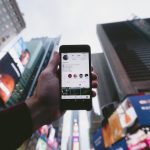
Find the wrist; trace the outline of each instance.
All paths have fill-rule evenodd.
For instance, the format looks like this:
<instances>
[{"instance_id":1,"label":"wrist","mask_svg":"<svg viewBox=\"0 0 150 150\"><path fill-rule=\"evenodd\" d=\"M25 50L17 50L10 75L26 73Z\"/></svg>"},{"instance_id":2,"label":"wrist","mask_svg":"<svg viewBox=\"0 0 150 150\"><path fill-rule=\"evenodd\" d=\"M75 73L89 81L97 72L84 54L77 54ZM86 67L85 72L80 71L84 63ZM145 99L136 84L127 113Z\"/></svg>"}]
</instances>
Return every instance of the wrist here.
<instances>
[{"instance_id":1,"label":"wrist","mask_svg":"<svg viewBox=\"0 0 150 150\"><path fill-rule=\"evenodd\" d=\"M47 106L43 105L36 97L32 96L33 97L28 98L25 102L27 106L28 107L30 112L33 125L33 127L34 131L38 129L43 125L47 124L48 118L48 110Z\"/></svg>"}]
</instances>

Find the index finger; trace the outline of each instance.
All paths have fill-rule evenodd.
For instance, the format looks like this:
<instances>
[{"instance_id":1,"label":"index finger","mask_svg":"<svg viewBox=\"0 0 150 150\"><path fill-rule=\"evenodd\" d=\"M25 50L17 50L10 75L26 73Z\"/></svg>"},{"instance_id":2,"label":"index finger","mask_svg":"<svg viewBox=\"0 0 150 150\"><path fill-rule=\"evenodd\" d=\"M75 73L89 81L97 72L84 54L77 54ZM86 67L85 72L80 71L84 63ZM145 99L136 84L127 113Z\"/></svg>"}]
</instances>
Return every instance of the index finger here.
<instances>
[{"instance_id":1,"label":"index finger","mask_svg":"<svg viewBox=\"0 0 150 150\"><path fill-rule=\"evenodd\" d=\"M60 57L58 52L54 52L54 54L52 60L49 62L47 67L49 67L47 68L54 72L56 73L57 71L58 66L60 62Z\"/></svg>"}]
</instances>

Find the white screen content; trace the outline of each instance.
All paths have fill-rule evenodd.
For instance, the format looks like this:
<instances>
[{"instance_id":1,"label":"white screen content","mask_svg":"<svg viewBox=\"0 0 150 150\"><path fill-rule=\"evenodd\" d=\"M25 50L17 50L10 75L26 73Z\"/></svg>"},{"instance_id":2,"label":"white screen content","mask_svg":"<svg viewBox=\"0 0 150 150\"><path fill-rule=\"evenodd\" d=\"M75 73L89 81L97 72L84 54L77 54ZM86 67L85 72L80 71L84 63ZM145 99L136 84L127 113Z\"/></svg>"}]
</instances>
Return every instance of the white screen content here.
<instances>
[{"instance_id":1,"label":"white screen content","mask_svg":"<svg viewBox=\"0 0 150 150\"><path fill-rule=\"evenodd\" d=\"M81 52L83 53L62 53L61 56L61 69L62 75L61 73L62 78L61 82L62 90L62 99L89 99L90 97L90 85L89 68L89 53L85 52Z\"/></svg>"}]
</instances>

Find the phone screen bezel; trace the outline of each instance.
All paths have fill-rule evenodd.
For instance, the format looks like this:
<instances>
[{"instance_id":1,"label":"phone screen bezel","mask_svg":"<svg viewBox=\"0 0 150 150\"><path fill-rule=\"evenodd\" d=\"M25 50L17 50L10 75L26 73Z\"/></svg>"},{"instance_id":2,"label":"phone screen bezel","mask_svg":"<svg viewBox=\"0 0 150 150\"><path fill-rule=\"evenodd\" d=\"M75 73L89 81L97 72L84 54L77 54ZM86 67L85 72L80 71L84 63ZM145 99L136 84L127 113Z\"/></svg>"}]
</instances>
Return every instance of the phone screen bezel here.
<instances>
[{"instance_id":1,"label":"phone screen bezel","mask_svg":"<svg viewBox=\"0 0 150 150\"><path fill-rule=\"evenodd\" d=\"M91 91L90 94L90 98L88 99L62 99L61 96L62 96L61 93L62 88L61 83L62 80L61 75L62 75L61 70L61 59L60 62L60 66L59 64L60 70L60 105L61 109L68 110L91 110L92 108L92 92L91 83L92 85L91 80L91 53L90 46L88 45L64 45L60 46L59 50L60 56L60 60L61 58L62 53L77 53L88 52L89 54L89 68L90 90Z\"/></svg>"}]
</instances>

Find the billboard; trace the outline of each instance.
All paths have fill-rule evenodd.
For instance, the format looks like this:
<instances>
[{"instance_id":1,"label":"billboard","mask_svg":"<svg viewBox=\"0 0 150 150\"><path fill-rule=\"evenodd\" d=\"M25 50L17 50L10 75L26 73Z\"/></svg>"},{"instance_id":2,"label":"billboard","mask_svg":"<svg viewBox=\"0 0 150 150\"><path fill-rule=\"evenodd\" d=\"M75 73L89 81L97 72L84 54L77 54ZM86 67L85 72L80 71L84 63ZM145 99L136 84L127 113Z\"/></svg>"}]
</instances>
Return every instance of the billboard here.
<instances>
[{"instance_id":1,"label":"billboard","mask_svg":"<svg viewBox=\"0 0 150 150\"><path fill-rule=\"evenodd\" d=\"M29 50L28 50L24 41L23 38L19 38L14 45L10 48L9 52L10 54L14 59L18 65L22 73L24 70L24 69L28 63L30 59L31 56L29 55L31 55Z\"/></svg>"},{"instance_id":2,"label":"billboard","mask_svg":"<svg viewBox=\"0 0 150 150\"><path fill-rule=\"evenodd\" d=\"M6 104L11 96L13 91L14 91L15 87L25 68L30 59L30 52L28 51L22 38L20 38L8 51L3 54L0 53L1 57L0 58L0 99L3 104Z\"/></svg>"},{"instance_id":3,"label":"billboard","mask_svg":"<svg viewBox=\"0 0 150 150\"><path fill-rule=\"evenodd\" d=\"M103 137L102 128L98 128L98 130L93 136L93 142L95 150L100 150L103 149L101 150L105 149L104 146L104 141Z\"/></svg>"},{"instance_id":4,"label":"billboard","mask_svg":"<svg viewBox=\"0 0 150 150\"><path fill-rule=\"evenodd\" d=\"M3 102L3 103L7 103L7 102L9 99L12 93L15 88L15 86L21 75L21 73L19 69L19 68L14 60L9 53L6 53L2 59L0 61L0 97Z\"/></svg>"},{"instance_id":5,"label":"billboard","mask_svg":"<svg viewBox=\"0 0 150 150\"><path fill-rule=\"evenodd\" d=\"M130 150L127 148L127 144L125 139L122 139L122 140L113 145L111 149L116 150Z\"/></svg>"},{"instance_id":6,"label":"billboard","mask_svg":"<svg viewBox=\"0 0 150 150\"><path fill-rule=\"evenodd\" d=\"M134 108L136 113L137 113L139 124L142 126L149 126L150 124L150 95L146 95L142 96L133 96L129 97L132 104Z\"/></svg>"},{"instance_id":7,"label":"billboard","mask_svg":"<svg viewBox=\"0 0 150 150\"><path fill-rule=\"evenodd\" d=\"M149 150L150 148L150 134L149 136L150 128L148 127L143 127L137 130L137 131L133 133L129 133L126 137L126 141L128 149L129 150Z\"/></svg>"}]
</instances>

